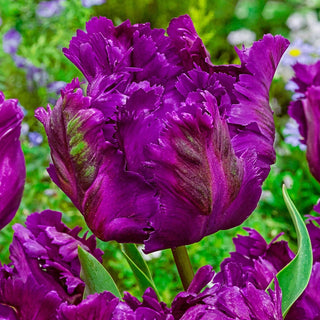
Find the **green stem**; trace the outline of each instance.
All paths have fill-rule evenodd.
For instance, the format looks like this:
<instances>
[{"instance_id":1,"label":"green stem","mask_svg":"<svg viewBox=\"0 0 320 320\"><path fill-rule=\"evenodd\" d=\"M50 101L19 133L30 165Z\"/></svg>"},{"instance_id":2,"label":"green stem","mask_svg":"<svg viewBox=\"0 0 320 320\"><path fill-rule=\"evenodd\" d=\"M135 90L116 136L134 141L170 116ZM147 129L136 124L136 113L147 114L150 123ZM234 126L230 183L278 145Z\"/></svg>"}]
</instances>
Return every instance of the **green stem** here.
<instances>
[{"instance_id":1,"label":"green stem","mask_svg":"<svg viewBox=\"0 0 320 320\"><path fill-rule=\"evenodd\" d=\"M172 248L172 251L173 255L179 274L182 283L185 291L187 290L194 276L194 274L188 254L185 246L179 246L181 247Z\"/></svg>"}]
</instances>

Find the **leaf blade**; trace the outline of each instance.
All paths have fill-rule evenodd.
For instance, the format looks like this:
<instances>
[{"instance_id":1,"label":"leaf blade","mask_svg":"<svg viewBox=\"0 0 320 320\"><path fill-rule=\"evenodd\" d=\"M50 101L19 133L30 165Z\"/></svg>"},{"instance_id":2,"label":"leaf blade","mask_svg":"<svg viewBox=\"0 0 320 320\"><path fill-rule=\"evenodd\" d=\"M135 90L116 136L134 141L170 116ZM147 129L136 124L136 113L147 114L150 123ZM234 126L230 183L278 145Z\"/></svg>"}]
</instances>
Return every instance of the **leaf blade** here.
<instances>
[{"instance_id":1,"label":"leaf blade","mask_svg":"<svg viewBox=\"0 0 320 320\"><path fill-rule=\"evenodd\" d=\"M152 287L160 299L160 296L155 285L150 272L149 268L136 247L135 244L127 244L121 244L122 252L128 263L143 293L148 287Z\"/></svg>"},{"instance_id":2,"label":"leaf blade","mask_svg":"<svg viewBox=\"0 0 320 320\"><path fill-rule=\"evenodd\" d=\"M101 263L92 255L88 252L79 246L78 247L78 254L81 265L81 278L85 283L84 299L91 294L96 293L100 293L106 291L113 293L116 297L121 298L120 292L111 276Z\"/></svg>"},{"instance_id":3,"label":"leaf blade","mask_svg":"<svg viewBox=\"0 0 320 320\"><path fill-rule=\"evenodd\" d=\"M308 231L302 218L289 196L284 184L282 189L284 200L294 224L296 230L298 243L298 250L294 259L281 270L278 272L277 277L282 293L282 310L283 316L285 316L294 302L295 302L305 289L307 287L311 274L313 262L312 249L311 243Z\"/></svg>"}]
</instances>

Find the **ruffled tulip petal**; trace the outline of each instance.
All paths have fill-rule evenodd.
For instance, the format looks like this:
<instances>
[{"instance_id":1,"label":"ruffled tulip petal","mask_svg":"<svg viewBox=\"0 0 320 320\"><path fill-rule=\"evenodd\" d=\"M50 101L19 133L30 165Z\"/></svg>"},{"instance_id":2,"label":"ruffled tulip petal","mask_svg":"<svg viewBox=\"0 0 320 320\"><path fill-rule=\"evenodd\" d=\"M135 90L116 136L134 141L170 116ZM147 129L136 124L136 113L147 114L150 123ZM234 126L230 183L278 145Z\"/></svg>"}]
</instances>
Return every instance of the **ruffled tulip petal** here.
<instances>
[{"instance_id":1,"label":"ruffled tulip petal","mask_svg":"<svg viewBox=\"0 0 320 320\"><path fill-rule=\"evenodd\" d=\"M150 215L157 211L158 206L154 190L138 174L125 170L125 160L122 153L104 140L103 131L104 118L99 110L90 107L90 99L83 96L81 91L78 87L78 83L73 82L66 90L54 109L46 111L42 108L37 110L36 117L44 124L48 137L49 144L52 150L52 158L54 165L50 167L49 173L53 179L71 199L84 216L89 227L97 236L105 240L117 240L123 242L123 238L130 238L132 242L141 242L147 238L150 227L149 221Z\"/></svg>"},{"instance_id":2,"label":"ruffled tulip petal","mask_svg":"<svg viewBox=\"0 0 320 320\"><path fill-rule=\"evenodd\" d=\"M187 320L196 319L230 319L253 320L273 320L277 319L282 320L281 305L281 292L278 284L276 280L275 287L275 291L269 290L267 291L258 289L252 283L248 282L243 287L231 286L217 282L212 286L200 292L192 292L188 291L179 293L175 298L172 304L172 313L175 319ZM206 268L202 267L197 273L193 281L193 286L198 287L195 283L198 279L203 287L207 284L202 281L206 278L205 274L207 271L207 279L210 280L210 267ZM198 276L199 271L202 275Z\"/></svg>"},{"instance_id":3,"label":"ruffled tulip petal","mask_svg":"<svg viewBox=\"0 0 320 320\"><path fill-rule=\"evenodd\" d=\"M43 285L39 285L33 276L29 274L25 282L20 279L0 277L0 305L3 304L9 306L13 309L17 319L53 320L56 320L56 310L62 301L61 299L55 291L50 291Z\"/></svg>"},{"instance_id":4,"label":"ruffled tulip petal","mask_svg":"<svg viewBox=\"0 0 320 320\"><path fill-rule=\"evenodd\" d=\"M230 109L228 122L233 125L238 129L238 134L234 137L233 142L235 146L235 150L242 151L242 149L250 149L254 148L257 152L258 161L257 166L262 172L261 176L264 181L270 169L270 165L275 161L275 152L273 148L274 134L275 134L273 122L272 111L269 105L269 90L274 73L283 53L289 44L288 41L280 36L265 35L262 40L255 42L251 48L247 50L238 51L241 62L242 71L239 75L239 80L235 85L235 95L239 102ZM244 126L248 128L244 130Z\"/></svg>"},{"instance_id":5,"label":"ruffled tulip petal","mask_svg":"<svg viewBox=\"0 0 320 320\"><path fill-rule=\"evenodd\" d=\"M196 31L193 25L191 18L187 14L179 17L172 19L168 27L167 32L169 36L172 40L174 45L178 50L180 56L184 66L186 70L192 70L195 64L199 65L204 71L209 71L210 67L212 64L210 60L210 55Z\"/></svg>"},{"instance_id":6,"label":"ruffled tulip petal","mask_svg":"<svg viewBox=\"0 0 320 320\"><path fill-rule=\"evenodd\" d=\"M1 91L0 94L0 229L7 225L13 218L20 204L24 186L26 173L25 168L25 163L19 139L23 113L21 109L18 105L18 101L13 99L5 100Z\"/></svg>"},{"instance_id":7,"label":"ruffled tulip petal","mask_svg":"<svg viewBox=\"0 0 320 320\"><path fill-rule=\"evenodd\" d=\"M66 303L61 304L57 312L57 320L95 320L114 319L113 316L115 309L119 303L119 299L114 296L109 292L103 292L103 293L91 295L89 296L78 305L69 305ZM125 320L125 317L130 315L123 313ZM128 308L129 312L133 312Z\"/></svg>"},{"instance_id":8,"label":"ruffled tulip petal","mask_svg":"<svg viewBox=\"0 0 320 320\"><path fill-rule=\"evenodd\" d=\"M68 229L61 221L61 213L53 211L47 210L40 213L34 213L27 218L26 227L16 223L13 227L15 232L12 243L9 248L11 261L14 267L14 277L26 283L30 274L32 274L35 282L44 287L49 291L54 291L62 299L71 303L76 303L81 301L84 289L84 283L80 278L80 263L77 252L77 247L80 246L95 256L101 263L102 259L102 251L96 248L96 241L93 235L87 239L85 234L82 238L78 236L81 228Z\"/></svg>"}]
</instances>

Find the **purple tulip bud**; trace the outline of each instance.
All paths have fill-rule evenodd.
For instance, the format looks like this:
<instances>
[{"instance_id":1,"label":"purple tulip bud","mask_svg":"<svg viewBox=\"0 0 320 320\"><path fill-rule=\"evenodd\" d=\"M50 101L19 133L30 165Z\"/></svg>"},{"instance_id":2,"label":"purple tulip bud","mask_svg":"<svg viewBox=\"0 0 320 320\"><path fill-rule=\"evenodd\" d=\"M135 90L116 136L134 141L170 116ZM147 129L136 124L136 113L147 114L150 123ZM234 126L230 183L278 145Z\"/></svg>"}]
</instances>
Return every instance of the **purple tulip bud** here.
<instances>
[{"instance_id":1,"label":"purple tulip bud","mask_svg":"<svg viewBox=\"0 0 320 320\"><path fill-rule=\"evenodd\" d=\"M26 174L24 157L21 148L19 139L21 128L21 124L23 116L23 111L18 105L18 101L13 99L5 100L3 93L0 91L0 229L7 225L13 218L20 204L24 187Z\"/></svg>"},{"instance_id":2,"label":"purple tulip bud","mask_svg":"<svg viewBox=\"0 0 320 320\"><path fill-rule=\"evenodd\" d=\"M248 49L238 50L241 65L214 66L210 61L209 54L195 30L189 16L182 16L171 21L166 34L163 29L151 29L149 24L132 25L127 21L116 27L106 18L94 18L87 23L87 32L79 31L71 41L69 49L64 50L66 56L81 70L89 82L86 97L76 79L66 87L53 110L40 108L36 112L36 117L43 123L48 137L53 163L48 170L52 179L71 199L84 216L89 227L102 240L109 241L144 243L146 252L193 243L212 233L238 225L246 219L257 205L261 192L261 185L275 159L273 118L269 103L268 91L277 65L289 42L280 36L267 35Z\"/></svg>"},{"instance_id":3,"label":"purple tulip bud","mask_svg":"<svg viewBox=\"0 0 320 320\"><path fill-rule=\"evenodd\" d=\"M314 177L320 182L320 60L316 63L311 65L296 64L293 68L295 72L295 76L292 80L297 86L295 92L299 94L298 98L290 103L288 112L290 116L296 120L299 125L299 131L303 139L302 141L307 147L307 158L310 170Z\"/></svg>"}]
</instances>

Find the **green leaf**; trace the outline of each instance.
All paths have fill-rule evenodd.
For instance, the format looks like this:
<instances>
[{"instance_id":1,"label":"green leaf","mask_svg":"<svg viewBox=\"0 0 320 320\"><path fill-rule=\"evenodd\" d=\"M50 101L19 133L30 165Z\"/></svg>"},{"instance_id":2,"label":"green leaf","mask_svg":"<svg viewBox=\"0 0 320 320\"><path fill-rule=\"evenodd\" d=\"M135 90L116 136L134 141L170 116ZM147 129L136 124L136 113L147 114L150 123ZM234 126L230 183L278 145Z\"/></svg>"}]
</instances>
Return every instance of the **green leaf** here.
<instances>
[{"instance_id":1,"label":"green leaf","mask_svg":"<svg viewBox=\"0 0 320 320\"><path fill-rule=\"evenodd\" d=\"M85 283L84 299L91 294L105 292L103 291L108 291L112 293L117 297L122 297L114 281L111 276L101 263L92 255L88 252L79 246L78 247L78 254L81 265L81 272L80 277Z\"/></svg>"},{"instance_id":2,"label":"green leaf","mask_svg":"<svg viewBox=\"0 0 320 320\"><path fill-rule=\"evenodd\" d=\"M298 250L295 258L278 273L277 276L282 293L282 309L283 316L284 318L292 305L306 288L310 278L312 269L313 261L311 242L309 236L307 229L303 220L290 198L287 192L285 185L283 185L283 197L292 219L296 230L298 243Z\"/></svg>"},{"instance_id":3,"label":"green leaf","mask_svg":"<svg viewBox=\"0 0 320 320\"><path fill-rule=\"evenodd\" d=\"M122 252L128 263L143 293L148 287L152 287L155 291L158 297L160 297L153 280L149 269L145 261L138 250L135 244L127 243L121 245Z\"/></svg>"}]
</instances>

